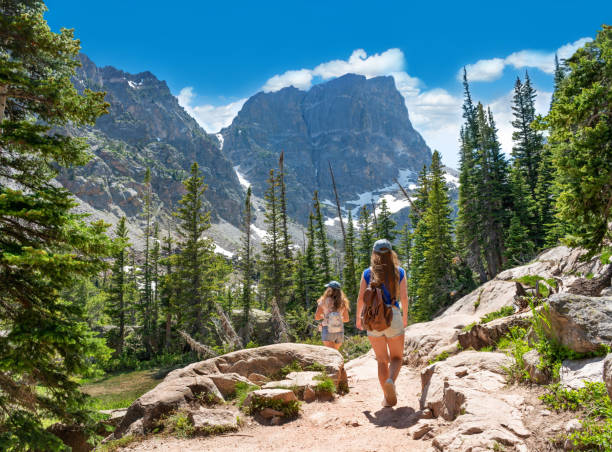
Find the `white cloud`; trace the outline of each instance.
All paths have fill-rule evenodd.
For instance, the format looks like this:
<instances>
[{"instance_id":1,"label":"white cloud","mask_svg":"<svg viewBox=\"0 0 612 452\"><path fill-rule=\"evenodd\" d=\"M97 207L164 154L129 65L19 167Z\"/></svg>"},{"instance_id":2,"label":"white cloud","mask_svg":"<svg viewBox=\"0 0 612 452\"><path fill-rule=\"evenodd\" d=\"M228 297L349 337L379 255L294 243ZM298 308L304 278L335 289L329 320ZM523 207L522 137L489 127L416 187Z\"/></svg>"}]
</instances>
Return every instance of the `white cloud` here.
<instances>
[{"instance_id":1,"label":"white cloud","mask_svg":"<svg viewBox=\"0 0 612 452\"><path fill-rule=\"evenodd\" d=\"M199 105L193 105L195 94L192 87L186 87L182 89L177 97L179 103L198 123L207 133L216 133L225 127L229 126L234 118L248 99L244 98L226 105L214 106L209 104Z\"/></svg>"},{"instance_id":2,"label":"white cloud","mask_svg":"<svg viewBox=\"0 0 612 452\"><path fill-rule=\"evenodd\" d=\"M400 49L393 48L381 53L368 56L363 49L354 50L348 60L334 60L320 64L313 69L290 70L270 78L262 88L264 92L273 92L289 86L293 86L299 89L306 90L310 88L315 77L325 80L338 77L348 73L363 75L369 78L402 71L404 66L404 55Z\"/></svg>"},{"instance_id":3,"label":"white cloud","mask_svg":"<svg viewBox=\"0 0 612 452\"><path fill-rule=\"evenodd\" d=\"M583 37L574 42L563 45L554 52L545 52L530 50L522 50L511 54L504 58L496 58L480 60L473 64L465 65L469 81L493 81L501 78L503 71L506 66L510 65L517 69L529 67L536 68L548 74L554 73L554 57L556 53L560 60L568 58L573 55L575 51L586 43L593 40L589 37ZM457 73L457 79L461 80L463 76L463 68Z\"/></svg>"}]
</instances>

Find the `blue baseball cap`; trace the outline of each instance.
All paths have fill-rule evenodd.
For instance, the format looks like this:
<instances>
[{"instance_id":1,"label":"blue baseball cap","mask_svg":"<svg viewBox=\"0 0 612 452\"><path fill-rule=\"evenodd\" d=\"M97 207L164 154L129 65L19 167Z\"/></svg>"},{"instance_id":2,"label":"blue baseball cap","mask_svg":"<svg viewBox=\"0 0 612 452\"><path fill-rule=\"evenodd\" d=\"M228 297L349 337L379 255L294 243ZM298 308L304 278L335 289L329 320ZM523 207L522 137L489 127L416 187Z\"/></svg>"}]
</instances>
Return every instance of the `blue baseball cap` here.
<instances>
[{"instance_id":1,"label":"blue baseball cap","mask_svg":"<svg viewBox=\"0 0 612 452\"><path fill-rule=\"evenodd\" d=\"M325 283L325 287L331 287L329 288L339 289L341 288L341 284L337 281L333 280L326 284Z\"/></svg>"},{"instance_id":2,"label":"blue baseball cap","mask_svg":"<svg viewBox=\"0 0 612 452\"><path fill-rule=\"evenodd\" d=\"M375 242L373 246L373 251L379 253L384 253L388 252L392 250L392 246L390 242L386 239L380 239Z\"/></svg>"}]
</instances>

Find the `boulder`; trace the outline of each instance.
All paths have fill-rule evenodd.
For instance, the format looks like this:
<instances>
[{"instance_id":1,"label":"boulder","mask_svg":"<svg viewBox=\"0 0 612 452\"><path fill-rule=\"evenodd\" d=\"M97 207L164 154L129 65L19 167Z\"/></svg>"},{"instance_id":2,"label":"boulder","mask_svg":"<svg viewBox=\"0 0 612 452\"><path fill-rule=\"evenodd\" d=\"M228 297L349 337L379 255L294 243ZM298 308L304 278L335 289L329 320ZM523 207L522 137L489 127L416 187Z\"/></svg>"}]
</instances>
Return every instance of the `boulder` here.
<instances>
[{"instance_id":1,"label":"boulder","mask_svg":"<svg viewBox=\"0 0 612 452\"><path fill-rule=\"evenodd\" d=\"M287 403L298 400L295 394L292 390L286 389L274 388L276 389L263 389L250 392L242 405L249 406L254 399L273 400L278 400L284 403Z\"/></svg>"},{"instance_id":2,"label":"boulder","mask_svg":"<svg viewBox=\"0 0 612 452\"><path fill-rule=\"evenodd\" d=\"M114 434L115 438L119 438L129 431L147 432L151 430L161 416L178 409L201 405L203 400L207 403L223 402L225 397L233 393L235 384L240 381L248 382L247 376L255 373L268 377L276 373L283 367L296 361L303 367L317 363L323 366L327 374L338 384L342 382L347 383L347 378L341 354L337 351L327 347L288 343L241 350L224 355L188 365L187 367L170 372L159 385L139 398L129 407L125 416L116 429ZM136 422L135 427L129 427Z\"/></svg>"},{"instance_id":3,"label":"boulder","mask_svg":"<svg viewBox=\"0 0 612 452\"><path fill-rule=\"evenodd\" d=\"M440 450L474 451L491 449L496 442L509 446L520 447L525 444L523 440L531 434L524 426L520 409L524 402L521 396L505 393L506 377L503 367L510 365L510 359L503 353L485 353L473 351L467 351L428 366L421 374L422 383L421 410L429 408L435 417L439 417L452 422L447 430L434 438L432 445Z\"/></svg>"},{"instance_id":4,"label":"boulder","mask_svg":"<svg viewBox=\"0 0 612 452\"><path fill-rule=\"evenodd\" d=\"M603 369L603 379L606 385L608 393L612 400L612 352L605 357Z\"/></svg>"},{"instance_id":5,"label":"boulder","mask_svg":"<svg viewBox=\"0 0 612 452\"><path fill-rule=\"evenodd\" d=\"M127 409L114 409L112 410L101 410L100 413L109 415L109 418L104 421L105 423L116 427L123 419L127 413Z\"/></svg>"},{"instance_id":6,"label":"boulder","mask_svg":"<svg viewBox=\"0 0 612 452\"><path fill-rule=\"evenodd\" d=\"M189 417L191 418L194 428L197 432L204 433L212 433L238 430L238 419L235 412L227 409L209 408L199 407L198 409L191 412Z\"/></svg>"},{"instance_id":7,"label":"boulder","mask_svg":"<svg viewBox=\"0 0 612 452\"><path fill-rule=\"evenodd\" d=\"M263 386L263 385L271 380L267 377L263 375L256 373L252 373L248 376L248 380L254 384L259 386Z\"/></svg>"},{"instance_id":8,"label":"boulder","mask_svg":"<svg viewBox=\"0 0 612 452\"><path fill-rule=\"evenodd\" d=\"M540 369L540 361L541 361L539 353L534 348L523 355L523 358L526 370L529 375L530 380L538 384L546 384L550 382L550 377L548 373L542 369Z\"/></svg>"},{"instance_id":9,"label":"boulder","mask_svg":"<svg viewBox=\"0 0 612 452\"><path fill-rule=\"evenodd\" d=\"M554 294L549 299L550 308L545 314L550 324L550 328L547 332L550 336L565 346L579 353L596 352L602 344L612 346L612 297L591 297L565 293Z\"/></svg>"},{"instance_id":10,"label":"boulder","mask_svg":"<svg viewBox=\"0 0 612 452\"><path fill-rule=\"evenodd\" d=\"M472 348L476 350L486 347L494 345L504 336L509 332L510 328L517 327L527 328L530 324L531 312L524 312L511 315L506 317L500 318L484 324L477 324L472 327L470 331L466 331L459 333L458 338L459 343L463 349Z\"/></svg>"},{"instance_id":11,"label":"boulder","mask_svg":"<svg viewBox=\"0 0 612 452\"><path fill-rule=\"evenodd\" d=\"M560 372L560 380L561 384L572 389L579 389L584 387L584 381L599 382L603 382L604 360L603 356L598 358L575 360L563 360Z\"/></svg>"}]
</instances>

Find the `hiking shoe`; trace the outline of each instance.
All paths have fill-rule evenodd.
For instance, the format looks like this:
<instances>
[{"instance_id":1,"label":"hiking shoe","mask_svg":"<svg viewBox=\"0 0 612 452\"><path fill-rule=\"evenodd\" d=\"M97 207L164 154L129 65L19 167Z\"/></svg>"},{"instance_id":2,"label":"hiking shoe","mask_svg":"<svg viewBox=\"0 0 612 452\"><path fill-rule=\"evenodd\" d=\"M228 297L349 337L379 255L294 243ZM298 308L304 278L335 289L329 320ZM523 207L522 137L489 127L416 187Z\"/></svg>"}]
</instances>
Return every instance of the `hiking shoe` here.
<instances>
[{"instance_id":1,"label":"hiking shoe","mask_svg":"<svg viewBox=\"0 0 612 452\"><path fill-rule=\"evenodd\" d=\"M392 407L392 405L390 405L387 401L385 397L383 397L383 399L381 403L382 406L386 408L387 407Z\"/></svg>"},{"instance_id":2,"label":"hiking shoe","mask_svg":"<svg viewBox=\"0 0 612 452\"><path fill-rule=\"evenodd\" d=\"M386 380L383 386L383 391L385 396L385 400L389 405L387 406L393 406L397 404L397 398L394 381L390 378Z\"/></svg>"}]
</instances>

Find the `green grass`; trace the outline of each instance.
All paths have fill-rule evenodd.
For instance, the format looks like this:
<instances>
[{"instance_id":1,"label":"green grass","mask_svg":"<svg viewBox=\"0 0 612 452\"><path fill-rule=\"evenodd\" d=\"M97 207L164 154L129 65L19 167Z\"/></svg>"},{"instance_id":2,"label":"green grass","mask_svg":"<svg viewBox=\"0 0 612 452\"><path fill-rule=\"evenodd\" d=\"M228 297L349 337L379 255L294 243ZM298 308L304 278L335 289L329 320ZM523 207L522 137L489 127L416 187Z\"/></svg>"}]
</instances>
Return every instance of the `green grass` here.
<instances>
[{"instance_id":1,"label":"green grass","mask_svg":"<svg viewBox=\"0 0 612 452\"><path fill-rule=\"evenodd\" d=\"M315 381L316 380L320 382L314 388L316 392L327 393L332 394L336 392L336 388L333 380L324 372L314 377Z\"/></svg>"},{"instance_id":2,"label":"green grass","mask_svg":"<svg viewBox=\"0 0 612 452\"><path fill-rule=\"evenodd\" d=\"M470 332L473 328L473 327L477 325L477 322L475 321L467 325L462 328L462 331L466 332Z\"/></svg>"},{"instance_id":3,"label":"green grass","mask_svg":"<svg viewBox=\"0 0 612 452\"><path fill-rule=\"evenodd\" d=\"M249 393L254 391L260 389L260 387L256 385L249 384L245 382L238 382L235 386L235 392L233 397L237 401L238 406L242 406L246 398Z\"/></svg>"},{"instance_id":4,"label":"green grass","mask_svg":"<svg viewBox=\"0 0 612 452\"><path fill-rule=\"evenodd\" d=\"M485 324L499 318L506 317L514 314L514 306L505 306L497 311L492 312L485 315L480 319L480 324Z\"/></svg>"},{"instance_id":5,"label":"green grass","mask_svg":"<svg viewBox=\"0 0 612 452\"><path fill-rule=\"evenodd\" d=\"M98 445L95 450L97 452L116 452L120 448L127 446L142 439L138 437L133 435L127 435L119 439L113 440L103 444Z\"/></svg>"},{"instance_id":6,"label":"green grass","mask_svg":"<svg viewBox=\"0 0 612 452\"><path fill-rule=\"evenodd\" d=\"M300 372L304 370L301 365L296 359L289 364L283 367L278 371L271 376L271 380L281 380L285 378L289 373L294 372Z\"/></svg>"},{"instance_id":7,"label":"green grass","mask_svg":"<svg viewBox=\"0 0 612 452\"><path fill-rule=\"evenodd\" d=\"M301 404L299 401L295 400L288 402L284 402L278 399L270 399L258 397L252 397L251 406L244 409L250 414L254 414L259 412L266 408L270 408L282 412L285 418L294 418L298 416Z\"/></svg>"},{"instance_id":8,"label":"green grass","mask_svg":"<svg viewBox=\"0 0 612 452\"><path fill-rule=\"evenodd\" d=\"M607 451L612 450L612 403L609 397L604 383L598 382L596 383L585 381L585 386L577 390L565 388L558 384L550 385L547 393L540 397L548 407L557 411L577 411L581 412L582 429L567 436L573 443L576 450L584 450Z\"/></svg>"},{"instance_id":9,"label":"green grass","mask_svg":"<svg viewBox=\"0 0 612 452\"><path fill-rule=\"evenodd\" d=\"M448 352L444 351L433 358L434 359L429 360L429 363L430 365L435 363L441 361L445 360L450 356Z\"/></svg>"},{"instance_id":10,"label":"green grass","mask_svg":"<svg viewBox=\"0 0 612 452\"><path fill-rule=\"evenodd\" d=\"M547 283L551 287L557 289L557 281L553 278L548 278L548 279L538 275L525 275L521 277L513 280L527 286L531 288L535 288L538 281L543 281ZM546 299L550 294L550 289L546 285L540 284L539 287L540 294Z\"/></svg>"},{"instance_id":11,"label":"green grass","mask_svg":"<svg viewBox=\"0 0 612 452\"><path fill-rule=\"evenodd\" d=\"M154 378L158 372L154 369L149 369L108 375L104 377L92 380L82 385L82 391L92 396L92 409L99 410L125 408L142 395L152 389L159 384L162 380Z\"/></svg>"},{"instance_id":12,"label":"green grass","mask_svg":"<svg viewBox=\"0 0 612 452\"><path fill-rule=\"evenodd\" d=\"M326 371L326 367L323 364L316 362L313 363L305 367L304 370L309 371L313 371L324 372Z\"/></svg>"}]
</instances>

